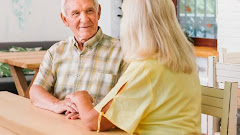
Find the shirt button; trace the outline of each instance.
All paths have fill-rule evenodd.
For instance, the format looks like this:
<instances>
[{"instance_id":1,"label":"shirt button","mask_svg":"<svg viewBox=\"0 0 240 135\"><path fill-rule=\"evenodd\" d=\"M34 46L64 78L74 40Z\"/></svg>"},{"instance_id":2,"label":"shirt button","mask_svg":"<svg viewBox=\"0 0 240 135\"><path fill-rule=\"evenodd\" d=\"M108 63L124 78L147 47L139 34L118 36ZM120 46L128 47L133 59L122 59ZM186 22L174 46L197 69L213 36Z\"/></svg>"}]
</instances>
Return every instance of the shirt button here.
<instances>
[{"instance_id":1,"label":"shirt button","mask_svg":"<svg viewBox=\"0 0 240 135\"><path fill-rule=\"evenodd\" d=\"M82 57L83 57L83 54L79 55Z\"/></svg>"},{"instance_id":2,"label":"shirt button","mask_svg":"<svg viewBox=\"0 0 240 135\"><path fill-rule=\"evenodd\" d=\"M77 78L78 77L81 75L77 74Z\"/></svg>"}]
</instances>

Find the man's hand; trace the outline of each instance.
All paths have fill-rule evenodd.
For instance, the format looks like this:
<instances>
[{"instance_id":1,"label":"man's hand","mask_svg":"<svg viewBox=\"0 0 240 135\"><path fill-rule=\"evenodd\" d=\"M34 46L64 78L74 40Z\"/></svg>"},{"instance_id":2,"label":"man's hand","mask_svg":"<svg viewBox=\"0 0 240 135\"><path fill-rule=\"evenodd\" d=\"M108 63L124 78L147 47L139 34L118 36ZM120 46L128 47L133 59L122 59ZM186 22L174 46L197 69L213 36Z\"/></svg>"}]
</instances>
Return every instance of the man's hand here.
<instances>
[{"instance_id":1,"label":"man's hand","mask_svg":"<svg viewBox=\"0 0 240 135\"><path fill-rule=\"evenodd\" d=\"M76 105L74 103L73 104L69 98L67 98L63 100L60 100L54 103L54 106L52 110L56 113L60 113L58 114L65 112L65 111L73 113L78 113L78 111Z\"/></svg>"}]
</instances>

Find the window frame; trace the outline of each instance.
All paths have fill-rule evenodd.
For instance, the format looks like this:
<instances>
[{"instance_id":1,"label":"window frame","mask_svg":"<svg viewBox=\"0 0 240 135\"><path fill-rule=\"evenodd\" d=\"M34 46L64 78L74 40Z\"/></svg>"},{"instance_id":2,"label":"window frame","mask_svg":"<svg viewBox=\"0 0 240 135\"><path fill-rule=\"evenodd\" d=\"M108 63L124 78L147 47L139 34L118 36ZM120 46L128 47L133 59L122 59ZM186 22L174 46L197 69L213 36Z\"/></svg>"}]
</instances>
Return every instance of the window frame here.
<instances>
[{"instance_id":1,"label":"window frame","mask_svg":"<svg viewBox=\"0 0 240 135\"><path fill-rule=\"evenodd\" d=\"M192 38L194 41L193 45L194 44L196 46L200 46L213 47L217 47L217 39L213 39L203 38ZM177 0L172 0L176 8L176 13L177 11Z\"/></svg>"}]
</instances>

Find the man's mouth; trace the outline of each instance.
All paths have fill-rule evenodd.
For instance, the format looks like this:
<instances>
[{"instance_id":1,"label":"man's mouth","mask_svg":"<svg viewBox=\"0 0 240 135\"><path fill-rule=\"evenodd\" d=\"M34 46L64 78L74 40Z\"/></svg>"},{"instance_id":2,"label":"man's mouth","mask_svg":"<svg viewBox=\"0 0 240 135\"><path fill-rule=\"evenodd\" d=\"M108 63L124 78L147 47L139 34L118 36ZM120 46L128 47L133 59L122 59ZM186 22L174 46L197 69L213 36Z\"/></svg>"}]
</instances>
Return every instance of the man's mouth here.
<instances>
[{"instance_id":1,"label":"man's mouth","mask_svg":"<svg viewBox=\"0 0 240 135\"><path fill-rule=\"evenodd\" d=\"M80 28L88 28L92 26L90 26L80 26Z\"/></svg>"}]
</instances>

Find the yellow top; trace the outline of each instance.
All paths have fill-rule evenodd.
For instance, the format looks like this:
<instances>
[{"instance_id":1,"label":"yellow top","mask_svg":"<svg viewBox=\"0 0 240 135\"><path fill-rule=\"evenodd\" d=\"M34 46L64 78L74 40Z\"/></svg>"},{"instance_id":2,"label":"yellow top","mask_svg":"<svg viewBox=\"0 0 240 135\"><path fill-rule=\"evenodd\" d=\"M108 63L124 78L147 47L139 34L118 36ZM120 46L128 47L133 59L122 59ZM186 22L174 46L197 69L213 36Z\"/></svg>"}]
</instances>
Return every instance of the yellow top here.
<instances>
[{"instance_id":1,"label":"yellow top","mask_svg":"<svg viewBox=\"0 0 240 135\"><path fill-rule=\"evenodd\" d=\"M173 72L163 65L158 60L150 59L148 60L132 62L127 69L116 85L107 95L95 108L99 113L107 103L113 99L112 104L108 110L103 116L105 117L115 125L125 131L131 134L135 133L142 135L196 135L201 133L201 92L200 84L197 72L191 74L179 73ZM118 93L118 92L123 85L122 91Z\"/></svg>"}]
</instances>

